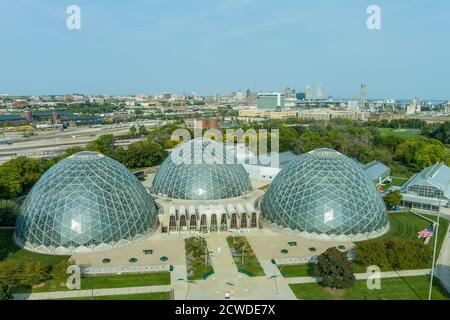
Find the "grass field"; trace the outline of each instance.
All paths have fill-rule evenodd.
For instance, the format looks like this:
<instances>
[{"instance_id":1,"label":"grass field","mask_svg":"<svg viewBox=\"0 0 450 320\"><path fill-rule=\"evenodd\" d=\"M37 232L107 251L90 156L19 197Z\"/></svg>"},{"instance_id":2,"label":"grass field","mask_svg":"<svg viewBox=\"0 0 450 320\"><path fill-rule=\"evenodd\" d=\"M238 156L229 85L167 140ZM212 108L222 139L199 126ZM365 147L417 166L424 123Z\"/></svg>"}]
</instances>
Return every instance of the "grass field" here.
<instances>
[{"instance_id":1,"label":"grass field","mask_svg":"<svg viewBox=\"0 0 450 320\"><path fill-rule=\"evenodd\" d=\"M421 129L404 129L384 128L378 128L382 135L392 135L407 139L422 137L425 138L425 137L421 135Z\"/></svg>"},{"instance_id":2,"label":"grass field","mask_svg":"<svg viewBox=\"0 0 450 320\"><path fill-rule=\"evenodd\" d=\"M91 276L83 276L81 280L81 289L100 289L115 288L132 287L147 286L166 285L170 284L170 272L160 272L158 273L126 274L119 275ZM52 279L46 281L44 285L30 289L30 288L19 287L14 291L19 292L35 292L65 291L69 290L66 286L59 283Z\"/></svg>"},{"instance_id":3,"label":"grass field","mask_svg":"<svg viewBox=\"0 0 450 320\"><path fill-rule=\"evenodd\" d=\"M239 271L244 273L250 276L264 276L265 274L257 258L246 237L242 236L227 236L227 242L229 246L233 256L234 261Z\"/></svg>"},{"instance_id":4,"label":"grass field","mask_svg":"<svg viewBox=\"0 0 450 320\"><path fill-rule=\"evenodd\" d=\"M41 261L50 266L54 265L64 260L69 259L69 256L58 256L41 254L35 253L22 249L15 245L12 239L13 234L14 230L0 230L0 261L15 260L19 260L20 262L33 261Z\"/></svg>"},{"instance_id":5,"label":"grass field","mask_svg":"<svg viewBox=\"0 0 450 320\"><path fill-rule=\"evenodd\" d=\"M298 299L313 300L379 300L383 299L392 300L424 300L428 299L429 282L430 280L428 276L418 276L414 277L394 278L381 279L381 289L368 290L366 280L362 280L356 281L353 287L347 289L335 290L323 287L316 283L304 284L296 284L290 285L290 287ZM449 296L442 287L438 279L433 280L433 287L432 298L435 300L448 300Z\"/></svg>"},{"instance_id":6,"label":"grass field","mask_svg":"<svg viewBox=\"0 0 450 320\"><path fill-rule=\"evenodd\" d=\"M170 300L170 292L158 292L154 293L146 293L138 294L120 295L102 296L92 297L80 297L74 298L58 299L61 300Z\"/></svg>"}]
</instances>

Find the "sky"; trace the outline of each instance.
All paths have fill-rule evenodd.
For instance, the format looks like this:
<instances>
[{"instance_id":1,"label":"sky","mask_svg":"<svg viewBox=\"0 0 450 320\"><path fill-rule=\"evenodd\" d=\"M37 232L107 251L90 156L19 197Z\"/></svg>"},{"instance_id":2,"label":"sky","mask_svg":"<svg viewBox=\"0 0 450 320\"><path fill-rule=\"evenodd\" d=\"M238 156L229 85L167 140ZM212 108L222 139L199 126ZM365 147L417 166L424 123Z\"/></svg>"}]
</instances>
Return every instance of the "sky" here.
<instances>
[{"instance_id":1,"label":"sky","mask_svg":"<svg viewBox=\"0 0 450 320\"><path fill-rule=\"evenodd\" d=\"M162 92L195 92L204 95L250 89L254 91L281 91L285 86L302 91L309 84L314 90L318 83L322 83L326 94L336 97L358 97L361 82L366 84L368 98L391 98L450 99L450 0L370 0L276 0L113 0L0 0L0 93L34 95L75 93L124 95L129 94L156 94ZM81 30L69 30L65 24L69 16L66 12L68 5L78 5L81 10ZM369 16L366 12L368 5L378 5L381 11L381 30L369 30L365 24Z\"/></svg>"}]
</instances>

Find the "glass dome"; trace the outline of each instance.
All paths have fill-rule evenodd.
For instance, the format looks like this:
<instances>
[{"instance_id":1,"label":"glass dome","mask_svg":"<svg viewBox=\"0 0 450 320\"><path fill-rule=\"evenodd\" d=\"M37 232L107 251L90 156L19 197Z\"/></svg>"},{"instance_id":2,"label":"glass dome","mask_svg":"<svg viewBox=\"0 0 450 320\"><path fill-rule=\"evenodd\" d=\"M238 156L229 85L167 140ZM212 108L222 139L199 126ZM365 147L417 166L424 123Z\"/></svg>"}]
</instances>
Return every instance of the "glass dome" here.
<instances>
[{"instance_id":1,"label":"glass dome","mask_svg":"<svg viewBox=\"0 0 450 320\"><path fill-rule=\"evenodd\" d=\"M122 245L138 239L155 230L158 225L157 210L153 199L138 180L123 165L108 157L88 151L77 153L59 162L48 170L39 180L32 189L23 204L17 219L14 238L17 244L29 250L53 254L66 254L74 252L86 252L99 251Z\"/></svg>"},{"instance_id":2,"label":"glass dome","mask_svg":"<svg viewBox=\"0 0 450 320\"><path fill-rule=\"evenodd\" d=\"M384 203L374 184L364 173L355 161L334 150L325 148L314 150L301 156L278 174L268 189L261 203L262 217L276 228L311 236L320 236L326 238L338 236L347 236L353 239L363 239L375 237L386 231L388 227L387 215Z\"/></svg>"},{"instance_id":3,"label":"glass dome","mask_svg":"<svg viewBox=\"0 0 450 320\"><path fill-rule=\"evenodd\" d=\"M226 148L225 145L208 139L197 138L189 141L175 148L167 159L163 163L156 174L152 186L152 193L166 196L170 198L193 200L211 200L228 198L240 196L251 190L251 183L247 173L242 164L238 163L234 152Z\"/></svg>"}]
</instances>

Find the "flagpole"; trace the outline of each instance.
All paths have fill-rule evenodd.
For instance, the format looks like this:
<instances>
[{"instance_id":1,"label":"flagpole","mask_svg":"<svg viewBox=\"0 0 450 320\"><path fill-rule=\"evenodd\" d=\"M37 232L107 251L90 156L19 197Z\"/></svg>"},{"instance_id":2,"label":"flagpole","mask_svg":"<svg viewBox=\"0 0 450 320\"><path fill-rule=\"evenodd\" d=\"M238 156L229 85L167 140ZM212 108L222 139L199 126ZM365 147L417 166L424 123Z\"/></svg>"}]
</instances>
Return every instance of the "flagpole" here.
<instances>
[{"instance_id":1,"label":"flagpole","mask_svg":"<svg viewBox=\"0 0 450 320\"><path fill-rule=\"evenodd\" d=\"M428 300L431 300L432 296L432 290L434 274L436 255L438 238L438 234L440 217L440 212L441 202L444 192L448 187L450 183L450 180L447 184L447 188L442 191L442 194L439 199L439 204L437 216L436 226L436 230L433 230L433 234L435 238L434 241L433 258L432 263L431 274L429 292Z\"/></svg>"}]
</instances>

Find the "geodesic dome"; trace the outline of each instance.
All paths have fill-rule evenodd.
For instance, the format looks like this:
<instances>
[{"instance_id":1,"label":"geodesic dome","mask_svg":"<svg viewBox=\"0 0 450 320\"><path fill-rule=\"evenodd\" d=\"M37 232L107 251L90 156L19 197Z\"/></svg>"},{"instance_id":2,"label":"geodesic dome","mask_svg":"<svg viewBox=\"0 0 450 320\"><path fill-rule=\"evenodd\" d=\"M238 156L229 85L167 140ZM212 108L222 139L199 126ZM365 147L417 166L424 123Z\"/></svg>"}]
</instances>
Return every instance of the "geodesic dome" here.
<instances>
[{"instance_id":1,"label":"geodesic dome","mask_svg":"<svg viewBox=\"0 0 450 320\"><path fill-rule=\"evenodd\" d=\"M328 239L332 237L337 237L354 240L372 238L384 233L388 227L387 213L384 203L374 184L364 173L358 164L353 160L332 149L322 148L305 153L278 174L268 189L261 202L261 208L263 219L277 229L290 233L300 234L308 237Z\"/></svg>"},{"instance_id":2,"label":"geodesic dome","mask_svg":"<svg viewBox=\"0 0 450 320\"><path fill-rule=\"evenodd\" d=\"M153 199L138 180L121 164L110 158L94 152L85 151L75 154L59 162L48 170L39 180L32 189L23 204L17 219L14 238L17 244L31 251L54 254L66 254L76 252L88 252L105 250L113 247L120 246L141 238L155 230L158 225L157 210Z\"/></svg>"},{"instance_id":3,"label":"geodesic dome","mask_svg":"<svg viewBox=\"0 0 450 320\"><path fill-rule=\"evenodd\" d=\"M226 148L225 145L211 140L198 138L189 141L180 146L176 147L171 153L169 157L164 161L156 174L152 184L152 193L177 199L198 200L211 200L228 198L240 196L244 194L252 188L248 175L242 164L238 163L234 152Z\"/></svg>"}]
</instances>

